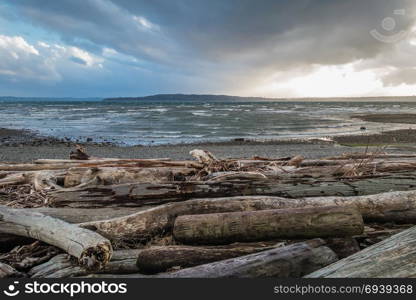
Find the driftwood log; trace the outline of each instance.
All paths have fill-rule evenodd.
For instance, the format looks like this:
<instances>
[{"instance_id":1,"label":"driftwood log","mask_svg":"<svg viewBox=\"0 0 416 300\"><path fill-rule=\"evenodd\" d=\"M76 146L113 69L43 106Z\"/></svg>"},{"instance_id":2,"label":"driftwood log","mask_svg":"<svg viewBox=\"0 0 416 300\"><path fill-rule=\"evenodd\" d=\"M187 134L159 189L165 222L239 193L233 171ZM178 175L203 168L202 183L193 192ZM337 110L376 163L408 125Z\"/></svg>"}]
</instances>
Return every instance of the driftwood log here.
<instances>
[{"instance_id":1,"label":"driftwood log","mask_svg":"<svg viewBox=\"0 0 416 300\"><path fill-rule=\"evenodd\" d=\"M72 207L77 208L88 207L92 208L114 206L125 206L136 207L153 204L160 204L177 201L182 201L195 198L261 195L276 196L290 198L336 196L350 196L367 195L392 191L403 191L415 189L416 172L398 173L380 176L373 178L357 178L338 180L340 179L323 180L309 179L289 181L263 180L245 180L241 181L235 180L220 182L176 182L160 184L143 183L135 184L127 184L80 189L58 191L49 193L49 205L56 207Z\"/></svg>"},{"instance_id":2,"label":"driftwood log","mask_svg":"<svg viewBox=\"0 0 416 300\"><path fill-rule=\"evenodd\" d=\"M112 255L112 247L110 242L98 234L75 225L67 223L61 220L38 213L29 212L11 208L0 206L0 232L32 238L42 241L62 249L71 255L77 258L81 266L93 269L99 269L108 263Z\"/></svg>"},{"instance_id":3,"label":"driftwood log","mask_svg":"<svg viewBox=\"0 0 416 300\"><path fill-rule=\"evenodd\" d=\"M161 274L160 277L175 278L182 278L186 277L195 278L222 278L227 277L250 278L262 278L271 277L286 278L301 277L311 272L311 270L317 270L334 262L338 259L335 253L324 245L324 242L319 240L312 240L310 241L294 244L288 246L260 252L248 255L207 264L185 269L173 273L165 274Z\"/></svg>"},{"instance_id":4,"label":"driftwood log","mask_svg":"<svg viewBox=\"0 0 416 300\"><path fill-rule=\"evenodd\" d=\"M192 267L170 273L162 273L158 275L144 275L139 273L126 275L96 274L87 277L100 278L272 278L289 278L300 277L326 266L338 260L337 255L327 247L323 241L318 239L294 244L287 246L264 251L248 255Z\"/></svg>"},{"instance_id":5,"label":"driftwood log","mask_svg":"<svg viewBox=\"0 0 416 300\"><path fill-rule=\"evenodd\" d=\"M83 185L110 185L128 183L153 182L153 183L175 181L179 181L184 180L186 176L189 176L195 173L195 169L191 168L179 168L175 167L171 168L166 167L152 168L131 168L109 167L97 167L95 168L73 168L69 169L65 176L64 183L64 187L67 188Z\"/></svg>"},{"instance_id":6,"label":"driftwood log","mask_svg":"<svg viewBox=\"0 0 416 300\"><path fill-rule=\"evenodd\" d=\"M137 265L141 273L152 274L164 272L171 268L176 267L186 268L213 262L250 254L278 247L284 245L283 243L274 245L263 243L251 244L253 245L248 244L211 247L175 246L162 246L143 249L139 254L137 260Z\"/></svg>"},{"instance_id":7,"label":"driftwood log","mask_svg":"<svg viewBox=\"0 0 416 300\"><path fill-rule=\"evenodd\" d=\"M346 197L323 197L291 199L263 196L246 196L210 199L198 199L166 204L126 216L108 220L87 222L80 225L95 231L111 239L128 239L133 238L146 239L156 235L165 233L171 230L177 216L233 212L297 208L309 208L327 206L349 207L358 209L366 221L412 223L416 222L416 191L392 192L366 196Z\"/></svg>"},{"instance_id":8,"label":"driftwood log","mask_svg":"<svg viewBox=\"0 0 416 300\"><path fill-rule=\"evenodd\" d=\"M24 277L24 274L21 273L12 267L6 264L0 262L0 279L9 278L13 278Z\"/></svg>"},{"instance_id":9,"label":"driftwood log","mask_svg":"<svg viewBox=\"0 0 416 300\"><path fill-rule=\"evenodd\" d=\"M97 271L87 269L80 266L67 254L61 254L54 257L46 263L37 266L31 269L28 273L32 278L61 278L83 276L96 272L103 274L109 273L112 274L127 274L139 272L139 268L136 265L137 257L142 250L138 249L130 249L128 250L118 250L114 252L110 262L101 269Z\"/></svg>"},{"instance_id":10,"label":"driftwood log","mask_svg":"<svg viewBox=\"0 0 416 300\"><path fill-rule=\"evenodd\" d=\"M332 278L411 278L416 276L416 253L414 249L416 248L416 227L411 228L363 250L353 255L343 259L327 267L305 276L311 278L325 277Z\"/></svg>"},{"instance_id":11,"label":"driftwood log","mask_svg":"<svg viewBox=\"0 0 416 300\"><path fill-rule=\"evenodd\" d=\"M362 233L364 228L363 220L361 215L356 209L337 207L321 207L317 208L267 210L247 212L237 212L199 215L187 215L177 217L174 225L173 234L175 239L185 244L225 244L235 242L239 242L262 241L274 239L282 239L341 237L357 235Z\"/></svg>"}]
</instances>

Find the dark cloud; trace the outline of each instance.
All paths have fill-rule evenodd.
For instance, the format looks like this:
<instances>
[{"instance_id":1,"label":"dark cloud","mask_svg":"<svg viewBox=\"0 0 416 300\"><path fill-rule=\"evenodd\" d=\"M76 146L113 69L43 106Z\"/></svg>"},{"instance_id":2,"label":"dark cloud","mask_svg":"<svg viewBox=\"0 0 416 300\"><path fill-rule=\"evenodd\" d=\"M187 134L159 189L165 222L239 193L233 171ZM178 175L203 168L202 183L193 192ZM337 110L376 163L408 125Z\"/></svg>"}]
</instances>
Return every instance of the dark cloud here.
<instances>
[{"instance_id":1,"label":"dark cloud","mask_svg":"<svg viewBox=\"0 0 416 300\"><path fill-rule=\"evenodd\" d=\"M226 87L234 87L277 72L307 72L317 65L333 65L344 64L359 60L371 60L375 69L389 62L396 68L397 61L387 62L387 57L395 56L396 44L380 42L369 34L373 28L386 35L395 34L382 28L382 20L386 17L395 17L397 30L409 31L414 22L415 0L279 0L210 0L155 0L151 1L113 0L20 0L10 2L23 20L58 34L65 43L79 47L100 55L104 48L115 49L118 53L136 58L138 62L130 63L152 72L167 74L177 74L177 78L171 77L174 82L197 75L208 87L207 79L212 87L220 91ZM393 15L396 9L406 9L406 15ZM69 59L77 63L86 63L77 57ZM386 83L397 84L396 80L386 79Z\"/></svg>"}]
</instances>

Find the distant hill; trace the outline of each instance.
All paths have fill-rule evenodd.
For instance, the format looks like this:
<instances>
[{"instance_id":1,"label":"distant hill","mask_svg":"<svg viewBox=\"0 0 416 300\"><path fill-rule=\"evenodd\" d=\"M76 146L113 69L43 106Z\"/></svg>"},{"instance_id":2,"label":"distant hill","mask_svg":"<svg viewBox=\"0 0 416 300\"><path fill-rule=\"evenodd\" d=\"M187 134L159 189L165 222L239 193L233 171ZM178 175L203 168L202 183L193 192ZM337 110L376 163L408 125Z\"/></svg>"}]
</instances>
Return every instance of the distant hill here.
<instances>
[{"instance_id":1,"label":"distant hill","mask_svg":"<svg viewBox=\"0 0 416 300\"><path fill-rule=\"evenodd\" d=\"M4 96L0 96L0 102L20 102L25 101L29 102L34 101L99 101L103 99L101 98L82 98L62 97L24 97Z\"/></svg>"},{"instance_id":2,"label":"distant hill","mask_svg":"<svg viewBox=\"0 0 416 300\"><path fill-rule=\"evenodd\" d=\"M140 97L121 97L105 98L104 101L195 101L204 102L225 101L236 102L240 101L244 102L247 101L271 101L294 102L301 102L305 101L316 102L342 102L346 101L357 102L416 102L416 96L383 97L366 97L344 98L340 97L328 98L276 98L254 97L246 97L223 95L197 94L159 94Z\"/></svg>"},{"instance_id":3,"label":"distant hill","mask_svg":"<svg viewBox=\"0 0 416 300\"><path fill-rule=\"evenodd\" d=\"M224 95L197 94L158 94L154 95L139 97L130 97L108 98L104 99L104 101L147 101L151 100L158 101L199 101L203 102L208 101L261 101L280 100L275 98L251 97L244 97Z\"/></svg>"}]
</instances>

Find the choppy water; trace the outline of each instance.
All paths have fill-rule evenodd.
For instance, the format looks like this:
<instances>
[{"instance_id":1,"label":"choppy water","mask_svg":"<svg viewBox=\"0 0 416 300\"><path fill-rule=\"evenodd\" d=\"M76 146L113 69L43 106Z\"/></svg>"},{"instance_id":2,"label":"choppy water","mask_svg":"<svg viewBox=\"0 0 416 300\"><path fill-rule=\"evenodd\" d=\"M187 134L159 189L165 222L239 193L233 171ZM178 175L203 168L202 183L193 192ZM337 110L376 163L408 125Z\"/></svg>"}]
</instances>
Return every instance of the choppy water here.
<instances>
[{"instance_id":1,"label":"choppy water","mask_svg":"<svg viewBox=\"0 0 416 300\"><path fill-rule=\"evenodd\" d=\"M97 141L109 141L127 145L144 144L186 143L208 141L224 141L236 138L267 139L307 138L360 133L360 126L366 126L369 132L404 127L408 129L409 125L368 123L351 118L351 115L363 113L416 113L416 103L358 103L298 102L294 103L270 102L246 102L242 103L230 102L219 102L205 103L176 101L172 102L86 102L39 101L35 102L0 102L0 127L32 129L46 135L84 140L89 137Z\"/></svg>"}]
</instances>

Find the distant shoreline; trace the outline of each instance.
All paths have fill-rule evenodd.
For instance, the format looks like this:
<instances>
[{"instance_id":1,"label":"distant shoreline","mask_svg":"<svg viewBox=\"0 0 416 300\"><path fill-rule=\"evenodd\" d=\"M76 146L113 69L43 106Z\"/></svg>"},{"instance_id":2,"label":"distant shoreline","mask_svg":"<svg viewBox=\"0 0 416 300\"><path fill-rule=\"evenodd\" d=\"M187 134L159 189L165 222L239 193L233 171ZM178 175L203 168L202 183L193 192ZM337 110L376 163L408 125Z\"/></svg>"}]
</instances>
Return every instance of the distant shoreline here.
<instances>
[{"instance_id":1,"label":"distant shoreline","mask_svg":"<svg viewBox=\"0 0 416 300\"><path fill-rule=\"evenodd\" d=\"M117 101L182 101L186 102L211 101L247 102L292 102L349 102L381 102L385 103L394 102L408 103L416 102L416 95L412 96L382 96L360 97L305 97L283 98L257 97L232 96L230 95L206 94L157 94L155 95L141 96L135 97L131 96L109 97L88 97L84 98L72 97L27 97L5 96L0 96L0 101L8 102L39 101L66 101L71 102L94 101L107 101L105 102Z\"/></svg>"}]
</instances>

